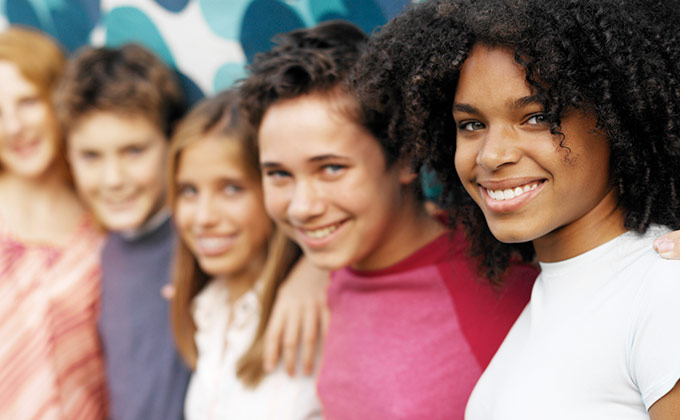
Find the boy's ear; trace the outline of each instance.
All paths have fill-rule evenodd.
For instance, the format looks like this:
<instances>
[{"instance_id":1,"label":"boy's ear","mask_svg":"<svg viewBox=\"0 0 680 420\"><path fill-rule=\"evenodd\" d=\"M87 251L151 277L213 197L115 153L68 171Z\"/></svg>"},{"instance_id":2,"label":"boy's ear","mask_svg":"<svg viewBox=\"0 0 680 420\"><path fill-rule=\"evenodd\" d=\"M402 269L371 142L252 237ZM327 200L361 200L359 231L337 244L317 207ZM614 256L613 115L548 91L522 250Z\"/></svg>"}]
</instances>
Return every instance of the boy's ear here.
<instances>
[{"instance_id":1,"label":"boy's ear","mask_svg":"<svg viewBox=\"0 0 680 420\"><path fill-rule=\"evenodd\" d=\"M397 163L399 166L399 179L400 183L404 185L408 185L414 181L418 176L418 172L413 168L413 164L410 157L405 157L400 159Z\"/></svg>"}]
</instances>

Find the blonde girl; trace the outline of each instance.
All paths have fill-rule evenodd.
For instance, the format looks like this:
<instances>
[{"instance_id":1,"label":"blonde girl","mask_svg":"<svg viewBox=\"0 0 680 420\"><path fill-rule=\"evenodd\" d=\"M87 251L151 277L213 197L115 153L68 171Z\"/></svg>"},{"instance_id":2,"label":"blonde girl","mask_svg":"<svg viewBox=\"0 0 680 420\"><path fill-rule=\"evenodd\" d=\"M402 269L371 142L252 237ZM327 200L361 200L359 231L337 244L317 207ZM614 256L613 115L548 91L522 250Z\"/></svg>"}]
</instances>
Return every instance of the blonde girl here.
<instances>
[{"instance_id":1,"label":"blonde girl","mask_svg":"<svg viewBox=\"0 0 680 420\"><path fill-rule=\"evenodd\" d=\"M180 124L172 139L169 153L170 199L180 240L177 246L173 280L176 290L171 309L173 328L180 352L194 370L185 401L186 419L307 419L320 415L313 377L288 377L281 368L265 375L262 361L263 337L278 288L300 255L299 249L276 230L264 209L257 153L252 139L253 133L241 114L238 95L231 90L200 103Z\"/></svg>"}]
</instances>

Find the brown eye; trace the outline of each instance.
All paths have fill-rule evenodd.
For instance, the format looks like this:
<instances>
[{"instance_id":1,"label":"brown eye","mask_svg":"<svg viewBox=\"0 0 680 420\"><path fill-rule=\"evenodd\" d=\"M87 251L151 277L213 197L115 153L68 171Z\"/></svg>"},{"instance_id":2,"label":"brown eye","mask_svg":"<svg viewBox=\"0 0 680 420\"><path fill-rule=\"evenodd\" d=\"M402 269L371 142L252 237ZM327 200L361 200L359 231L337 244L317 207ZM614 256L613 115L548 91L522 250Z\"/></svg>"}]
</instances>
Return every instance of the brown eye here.
<instances>
[{"instance_id":1,"label":"brown eye","mask_svg":"<svg viewBox=\"0 0 680 420\"><path fill-rule=\"evenodd\" d=\"M468 122L463 122L458 126L459 130L464 131L476 131L485 128L484 124L478 121L466 121Z\"/></svg>"},{"instance_id":2,"label":"brown eye","mask_svg":"<svg viewBox=\"0 0 680 420\"><path fill-rule=\"evenodd\" d=\"M547 117L543 114L535 114L530 117L526 120L526 124L533 125L544 125L544 124L548 123Z\"/></svg>"}]
</instances>

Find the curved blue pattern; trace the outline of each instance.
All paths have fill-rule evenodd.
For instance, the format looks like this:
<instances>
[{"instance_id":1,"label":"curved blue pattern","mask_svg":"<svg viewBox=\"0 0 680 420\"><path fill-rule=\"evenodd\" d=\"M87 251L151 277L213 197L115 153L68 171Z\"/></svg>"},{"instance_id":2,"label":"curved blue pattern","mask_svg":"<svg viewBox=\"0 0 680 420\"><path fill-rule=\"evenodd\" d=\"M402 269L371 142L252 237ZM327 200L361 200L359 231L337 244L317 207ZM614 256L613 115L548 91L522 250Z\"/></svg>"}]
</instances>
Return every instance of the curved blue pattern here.
<instances>
[{"instance_id":1,"label":"curved blue pattern","mask_svg":"<svg viewBox=\"0 0 680 420\"><path fill-rule=\"evenodd\" d=\"M225 39L234 40L238 39L242 22L242 18L251 0L232 0L228 1L220 0L199 0L199 6L203 17L206 23L213 33Z\"/></svg>"},{"instance_id":2,"label":"curved blue pattern","mask_svg":"<svg viewBox=\"0 0 680 420\"><path fill-rule=\"evenodd\" d=\"M291 8L287 5L279 1L271 0L253 0L248 7L243 18L240 35L240 41L248 62L250 63L257 52L265 51L270 49L272 45L271 38L278 33L285 32L306 26L299 15Z\"/></svg>"},{"instance_id":3,"label":"curved blue pattern","mask_svg":"<svg viewBox=\"0 0 680 420\"><path fill-rule=\"evenodd\" d=\"M327 13L316 17L318 22L331 19L343 19L351 21L367 33L370 33L376 26L384 24L386 20L381 8L372 0L342 0L346 13ZM314 10L320 10L322 5L328 0L310 0L310 7Z\"/></svg>"},{"instance_id":4,"label":"curved blue pattern","mask_svg":"<svg viewBox=\"0 0 680 420\"><path fill-rule=\"evenodd\" d=\"M41 23L37 13L29 1L25 0L6 0L4 10L7 18L10 23L17 24L26 25L41 29L49 33L50 32Z\"/></svg>"},{"instance_id":5,"label":"curved blue pattern","mask_svg":"<svg viewBox=\"0 0 680 420\"><path fill-rule=\"evenodd\" d=\"M402 10L409 0L196 0L201 11L202 20L191 24L207 25L214 34L224 39L241 43L248 63L257 52L268 50L272 45L271 38L278 33L316 24L321 21L332 19L346 19L355 23L368 33ZM102 0L0 0L0 8L10 23L27 25L39 28L59 40L70 52L89 41L89 37L94 27L101 21L108 45L116 46L128 42L138 42L151 49L170 65L176 69L176 56L182 53L181 49L173 51L158 29L164 14L151 13L147 16L143 11L150 0L130 0L130 6L114 8L102 16ZM238 62L239 57L224 57L223 63L216 69L211 69L212 80L201 80L201 86L209 86L216 91L226 88L246 75L244 63ZM172 13L179 14L186 10L190 0L153 0L155 4ZM202 97L203 93L196 83L183 74L179 74L180 80L191 103ZM191 33L191 28L181 28L188 37ZM199 61L190 65L202 66Z\"/></svg>"},{"instance_id":6,"label":"curved blue pattern","mask_svg":"<svg viewBox=\"0 0 680 420\"><path fill-rule=\"evenodd\" d=\"M213 82L213 92L219 92L234 85L239 80L246 77L247 75L246 69L243 63L230 62L224 64L217 70Z\"/></svg>"},{"instance_id":7,"label":"curved blue pattern","mask_svg":"<svg viewBox=\"0 0 680 420\"><path fill-rule=\"evenodd\" d=\"M114 46L118 46L130 42L135 42L143 45L155 52L160 57L169 65L176 68L176 65L172 54L157 28L148 16L140 10L132 7L121 7L112 9L106 17L105 22L107 45Z\"/></svg>"},{"instance_id":8,"label":"curved blue pattern","mask_svg":"<svg viewBox=\"0 0 680 420\"><path fill-rule=\"evenodd\" d=\"M171 12L177 13L182 11L186 6L189 2L189 0L153 0L162 7Z\"/></svg>"},{"instance_id":9,"label":"curved blue pattern","mask_svg":"<svg viewBox=\"0 0 680 420\"><path fill-rule=\"evenodd\" d=\"M70 52L87 43L89 35L99 19L100 13L100 7L99 0L72 1L49 0L41 2L26 0L5 0L5 11L8 21L13 24L19 24L32 26L40 29L59 40Z\"/></svg>"},{"instance_id":10,"label":"curved blue pattern","mask_svg":"<svg viewBox=\"0 0 680 420\"><path fill-rule=\"evenodd\" d=\"M309 8L315 23L320 21L329 20L329 17L334 19L337 18L342 18L348 15L349 12L345 5L343 0L327 0L325 1L309 1Z\"/></svg>"},{"instance_id":11,"label":"curved blue pattern","mask_svg":"<svg viewBox=\"0 0 680 420\"><path fill-rule=\"evenodd\" d=\"M52 19L57 38L71 51L87 43L90 33L97 23L100 17L100 9L99 0L95 1L81 2L68 1L66 2L60 2L60 7L53 8L51 12Z\"/></svg>"},{"instance_id":12,"label":"curved blue pattern","mask_svg":"<svg viewBox=\"0 0 680 420\"><path fill-rule=\"evenodd\" d=\"M198 85L190 78L180 71L175 69L175 72L178 78L180 84L184 92L186 101L189 106L191 106L204 97L205 95Z\"/></svg>"},{"instance_id":13,"label":"curved blue pattern","mask_svg":"<svg viewBox=\"0 0 680 420\"><path fill-rule=\"evenodd\" d=\"M402 11L409 2L408 0L377 0L377 2L387 20L391 19Z\"/></svg>"}]
</instances>

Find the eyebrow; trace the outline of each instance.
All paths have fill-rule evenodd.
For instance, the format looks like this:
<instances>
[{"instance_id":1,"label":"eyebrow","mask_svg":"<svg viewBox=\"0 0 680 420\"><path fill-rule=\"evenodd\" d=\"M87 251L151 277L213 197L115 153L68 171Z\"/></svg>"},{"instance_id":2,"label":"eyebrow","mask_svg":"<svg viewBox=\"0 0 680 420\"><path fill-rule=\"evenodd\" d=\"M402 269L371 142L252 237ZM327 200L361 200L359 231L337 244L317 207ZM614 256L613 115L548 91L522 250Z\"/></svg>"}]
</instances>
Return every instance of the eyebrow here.
<instances>
[{"instance_id":1,"label":"eyebrow","mask_svg":"<svg viewBox=\"0 0 680 420\"><path fill-rule=\"evenodd\" d=\"M349 158L343 156L332 154L326 154L322 155L315 156L309 159L308 158L308 162L313 163L323 162L329 160L343 160L348 162ZM265 161L260 164L262 169L278 168L283 166L281 163L272 161Z\"/></svg>"},{"instance_id":2,"label":"eyebrow","mask_svg":"<svg viewBox=\"0 0 680 420\"><path fill-rule=\"evenodd\" d=\"M332 154L324 154L326 155L321 155L313 157L309 159L309 162L322 162L328 160L349 160L348 158L343 156Z\"/></svg>"},{"instance_id":3,"label":"eyebrow","mask_svg":"<svg viewBox=\"0 0 680 420\"><path fill-rule=\"evenodd\" d=\"M540 103L538 96L533 95L522 97L510 102L509 105L513 110L521 109L527 106L535 104Z\"/></svg>"},{"instance_id":4,"label":"eyebrow","mask_svg":"<svg viewBox=\"0 0 680 420\"><path fill-rule=\"evenodd\" d=\"M281 164L277 162L273 162L265 161L266 162L262 162L260 165L262 169L266 169L277 168L282 166Z\"/></svg>"},{"instance_id":5,"label":"eyebrow","mask_svg":"<svg viewBox=\"0 0 680 420\"><path fill-rule=\"evenodd\" d=\"M508 101L507 105L512 109L515 110L521 109L527 106L535 104L540 103L538 96L534 95L529 95L514 100ZM453 112L460 112L470 114L478 114L481 112L476 108L470 104L460 103L454 103L453 108Z\"/></svg>"},{"instance_id":6,"label":"eyebrow","mask_svg":"<svg viewBox=\"0 0 680 420\"><path fill-rule=\"evenodd\" d=\"M460 112L470 114L479 114L479 111L474 106L467 104L462 104L454 103L453 108L453 112Z\"/></svg>"}]
</instances>

